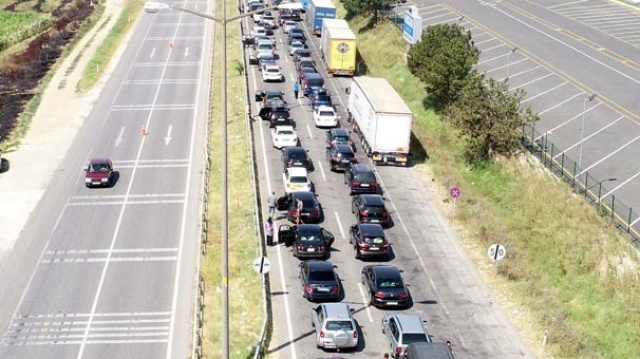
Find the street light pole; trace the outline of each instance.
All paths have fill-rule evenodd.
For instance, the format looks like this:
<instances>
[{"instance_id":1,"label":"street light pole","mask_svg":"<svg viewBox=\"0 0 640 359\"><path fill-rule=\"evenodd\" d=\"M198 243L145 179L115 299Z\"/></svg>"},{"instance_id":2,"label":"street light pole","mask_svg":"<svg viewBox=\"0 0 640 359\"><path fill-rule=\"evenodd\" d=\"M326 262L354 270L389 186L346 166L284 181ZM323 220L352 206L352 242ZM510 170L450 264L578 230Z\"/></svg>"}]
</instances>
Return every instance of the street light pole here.
<instances>
[{"instance_id":1,"label":"street light pole","mask_svg":"<svg viewBox=\"0 0 640 359\"><path fill-rule=\"evenodd\" d=\"M508 58L507 73L506 78L508 81L509 76L510 64L511 55L517 51L518 49L518 47L515 47L511 49L508 54Z\"/></svg>"},{"instance_id":2,"label":"street light pole","mask_svg":"<svg viewBox=\"0 0 640 359\"><path fill-rule=\"evenodd\" d=\"M591 102L592 101L597 97L596 93L593 94L585 98L583 103L582 124L581 130L580 145L579 154L578 169L578 173L581 174L582 168L583 145L584 136L585 124L585 120L586 108L587 102Z\"/></svg>"}]
</instances>

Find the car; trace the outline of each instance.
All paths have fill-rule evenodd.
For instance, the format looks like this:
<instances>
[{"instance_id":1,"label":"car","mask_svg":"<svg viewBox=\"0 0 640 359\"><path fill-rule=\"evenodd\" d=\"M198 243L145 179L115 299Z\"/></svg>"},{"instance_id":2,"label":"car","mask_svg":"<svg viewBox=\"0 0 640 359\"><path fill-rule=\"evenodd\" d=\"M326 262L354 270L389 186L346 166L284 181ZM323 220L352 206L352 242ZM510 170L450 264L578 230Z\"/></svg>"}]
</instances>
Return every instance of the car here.
<instances>
[{"instance_id":1,"label":"car","mask_svg":"<svg viewBox=\"0 0 640 359\"><path fill-rule=\"evenodd\" d=\"M298 209L297 208L297 199L302 200L302 209L300 212L300 220L305 223L319 223L321 219L321 207L317 200L316 196L313 192L305 191L299 191L295 192L292 192L283 196L278 198L276 202L277 211L286 211L285 216L289 221L295 223L297 220Z\"/></svg>"},{"instance_id":2,"label":"car","mask_svg":"<svg viewBox=\"0 0 640 359\"><path fill-rule=\"evenodd\" d=\"M288 50L287 50L289 55L292 56L295 54L296 50L301 49L306 49L307 47L308 46L304 43L299 41L294 41L288 46Z\"/></svg>"},{"instance_id":3,"label":"car","mask_svg":"<svg viewBox=\"0 0 640 359\"><path fill-rule=\"evenodd\" d=\"M96 187L111 187L113 184L113 165L111 160L107 158L92 158L89 162L85 169L85 185L87 188Z\"/></svg>"},{"instance_id":4,"label":"car","mask_svg":"<svg viewBox=\"0 0 640 359\"><path fill-rule=\"evenodd\" d=\"M286 103L283 92L279 90L268 90L264 91L262 90L258 90L255 94L255 101L262 101L263 103L263 107L265 107L269 101L276 99Z\"/></svg>"},{"instance_id":5,"label":"car","mask_svg":"<svg viewBox=\"0 0 640 359\"><path fill-rule=\"evenodd\" d=\"M304 37L306 42L306 37L305 37L303 29L299 27L290 30L288 35L295 34L301 35L303 39Z\"/></svg>"},{"instance_id":6,"label":"car","mask_svg":"<svg viewBox=\"0 0 640 359\"><path fill-rule=\"evenodd\" d=\"M278 125L272 128L271 127L271 132L273 147L277 148L292 147L297 146L298 142L298 137L293 127L285 125Z\"/></svg>"},{"instance_id":7,"label":"car","mask_svg":"<svg viewBox=\"0 0 640 359\"><path fill-rule=\"evenodd\" d=\"M329 249L336 238L330 232L316 224L299 224L297 225L280 225L278 228L278 241L283 243L288 247L293 247L293 255L300 259L322 259L326 257Z\"/></svg>"},{"instance_id":8,"label":"car","mask_svg":"<svg viewBox=\"0 0 640 359\"><path fill-rule=\"evenodd\" d=\"M324 80L322 76L318 73L303 73L301 80L300 78L302 90L305 97L311 96L314 90L319 88L323 88L324 84Z\"/></svg>"},{"instance_id":9,"label":"car","mask_svg":"<svg viewBox=\"0 0 640 359\"><path fill-rule=\"evenodd\" d=\"M332 102L331 97L327 90L323 87L317 87L313 88L311 94L310 93L309 98L311 105L312 109L315 109L320 106L333 106Z\"/></svg>"},{"instance_id":10,"label":"car","mask_svg":"<svg viewBox=\"0 0 640 359\"><path fill-rule=\"evenodd\" d=\"M281 26L283 31L283 33L288 34L292 28L293 29L298 28L298 26L297 22L290 20L286 20L288 21L283 21Z\"/></svg>"},{"instance_id":11,"label":"car","mask_svg":"<svg viewBox=\"0 0 640 359\"><path fill-rule=\"evenodd\" d=\"M254 23L259 23L262 19L264 15L266 12L264 11L262 12L254 13L252 16ZM262 9L263 9L266 7L262 4L256 4L255 6L251 6L250 4L250 11L256 11Z\"/></svg>"},{"instance_id":12,"label":"car","mask_svg":"<svg viewBox=\"0 0 640 359\"><path fill-rule=\"evenodd\" d=\"M308 72L309 73L317 73L317 71L316 67L306 64L302 66L297 70L298 81L301 82Z\"/></svg>"},{"instance_id":13,"label":"car","mask_svg":"<svg viewBox=\"0 0 640 359\"><path fill-rule=\"evenodd\" d=\"M275 39L271 38L265 34L263 35L258 35L254 37L252 37L253 39L253 43L252 43L254 51L256 48L256 44L260 41L267 41L271 42L274 46L274 48L277 48L277 44Z\"/></svg>"},{"instance_id":14,"label":"car","mask_svg":"<svg viewBox=\"0 0 640 359\"><path fill-rule=\"evenodd\" d=\"M263 82L273 81L282 82L284 81L284 77L279 66L271 64L272 65L264 65L262 68L262 76Z\"/></svg>"},{"instance_id":15,"label":"car","mask_svg":"<svg viewBox=\"0 0 640 359\"><path fill-rule=\"evenodd\" d=\"M391 356L395 358L404 358L406 348L413 343L429 343L432 341L428 333L423 324L423 320L418 315L401 313L386 314L382 319L381 325L382 333L386 335L390 343Z\"/></svg>"},{"instance_id":16,"label":"car","mask_svg":"<svg viewBox=\"0 0 640 359\"><path fill-rule=\"evenodd\" d=\"M338 126L338 121L340 118L337 114L334 108L330 106L319 106L313 110L313 115L315 126L320 128L325 127L334 127Z\"/></svg>"},{"instance_id":17,"label":"car","mask_svg":"<svg viewBox=\"0 0 640 359\"><path fill-rule=\"evenodd\" d=\"M277 28L277 25L275 17L270 13L265 13L260 20L260 23L263 27L272 29Z\"/></svg>"},{"instance_id":18,"label":"car","mask_svg":"<svg viewBox=\"0 0 640 359\"><path fill-rule=\"evenodd\" d=\"M306 48L307 49L296 49L294 53L293 52L294 59L299 60L303 58L310 58L312 57L312 53L310 49Z\"/></svg>"},{"instance_id":19,"label":"car","mask_svg":"<svg viewBox=\"0 0 640 359\"><path fill-rule=\"evenodd\" d=\"M370 296L370 304L375 307L385 307L404 308L408 307L410 300L410 296L408 291L404 284L400 270L394 266L388 265L366 265L361 272L361 279Z\"/></svg>"},{"instance_id":20,"label":"car","mask_svg":"<svg viewBox=\"0 0 640 359\"><path fill-rule=\"evenodd\" d=\"M331 171L342 170L347 170L352 164L357 163L357 159L351 147L347 145L333 145L328 149L326 151L326 157L329 162Z\"/></svg>"},{"instance_id":21,"label":"car","mask_svg":"<svg viewBox=\"0 0 640 359\"><path fill-rule=\"evenodd\" d=\"M380 187L377 181L375 174L370 166L363 164L354 164L344 171L344 180L350 189L350 195L359 194L376 194L380 192Z\"/></svg>"},{"instance_id":22,"label":"car","mask_svg":"<svg viewBox=\"0 0 640 359\"><path fill-rule=\"evenodd\" d=\"M300 72L301 67L311 67L315 69L317 65L316 65L315 61L311 58L299 58L295 63L296 71ZM318 71L314 71L312 72L316 72Z\"/></svg>"},{"instance_id":23,"label":"car","mask_svg":"<svg viewBox=\"0 0 640 359\"><path fill-rule=\"evenodd\" d=\"M302 32L303 31L298 32L294 30L297 30L292 28L287 36L287 40L286 41L287 45L291 45L291 43L297 41L301 42L306 43L306 38Z\"/></svg>"},{"instance_id":24,"label":"car","mask_svg":"<svg viewBox=\"0 0 640 359\"><path fill-rule=\"evenodd\" d=\"M356 216L359 223L374 223L379 224L386 228L390 223L390 216L385 206L383 197L377 194L360 194L352 197L352 211Z\"/></svg>"},{"instance_id":25,"label":"car","mask_svg":"<svg viewBox=\"0 0 640 359\"><path fill-rule=\"evenodd\" d=\"M357 326L356 322L353 317L353 311L347 303L323 303L312 309L312 325L315 329L316 347L324 349L333 349L338 350L349 349L353 349L358 346L359 338Z\"/></svg>"},{"instance_id":26,"label":"car","mask_svg":"<svg viewBox=\"0 0 640 359\"><path fill-rule=\"evenodd\" d=\"M269 41L262 41L264 40L257 42L255 56L259 59L263 56L271 56L275 55L275 46Z\"/></svg>"},{"instance_id":27,"label":"car","mask_svg":"<svg viewBox=\"0 0 640 359\"><path fill-rule=\"evenodd\" d=\"M350 238L349 243L354 246L355 254L355 259L372 258L387 260L389 259L389 255L390 245L384 233L384 230L380 224L355 224L350 227Z\"/></svg>"},{"instance_id":28,"label":"car","mask_svg":"<svg viewBox=\"0 0 640 359\"><path fill-rule=\"evenodd\" d=\"M349 131L341 128L333 129L327 131L325 140L327 147L325 148L329 148L334 145L347 145L352 147L353 152L356 152L356 148L355 144L350 137Z\"/></svg>"},{"instance_id":29,"label":"car","mask_svg":"<svg viewBox=\"0 0 640 359\"><path fill-rule=\"evenodd\" d=\"M267 32L265 28L261 26L254 26L250 33L252 37L263 36L267 36Z\"/></svg>"},{"instance_id":30,"label":"car","mask_svg":"<svg viewBox=\"0 0 640 359\"><path fill-rule=\"evenodd\" d=\"M264 53L259 58L255 56L253 57L257 59L257 63L259 66L260 71L262 71L264 66L267 65L276 65L276 56L277 55Z\"/></svg>"},{"instance_id":31,"label":"car","mask_svg":"<svg viewBox=\"0 0 640 359\"><path fill-rule=\"evenodd\" d=\"M296 191L312 191L313 185L308 176L306 169L301 167L292 167L283 170L283 174L282 174L285 193L288 193Z\"/></svg>"},{"instance_id":32,"label":"car","mask_svg":"<svg viewBox=\"0 0 640 359\"><path fill-rule=\"evenodd\" d=\"M301 281L304 296L307 300L312 302L320 300L338 300L340 297L340 281L333 264L327 261L317 260L309 260L311 261L300 262L298 276Z\"/></svg>"},{"instance_id":33,"label":"car","mask_svg":"<svg viewBox=\"0 0 640 359\"><path fill-rule=\"evenodd\" d=\"M272 107L264 107L259 111L259 116L262 120L269 121L269 127L274 128L278 126L294 126L294 122L290 115L290 113L288 109L284 107L270 108Z\"/></svg>"},{"instance_id":34,"label":"car","mask_svg":"<svg viewBox=\"0 0 640 359\"><path fill-rule=\"evenodd\" d=\"M290 21L294 23L294 24L298 24L292 19L292 15L289 13L281 9L279 13L278 22L281 27L284 31L283 25L284 26L285 23Z\"/></svg>"},{"instance_id":35,"label":"car","mask_svg":"<svg viewBox=\"0 0 640 359\"><path fill-rule=\"evenodd\" d=\"M284 168L299 167L304 168L307 170L311 170L313 167L312 162L309 158L307 152L308 151L301 147L289 147L282 149L281 158Z\"/></svg>"}]
</instances>

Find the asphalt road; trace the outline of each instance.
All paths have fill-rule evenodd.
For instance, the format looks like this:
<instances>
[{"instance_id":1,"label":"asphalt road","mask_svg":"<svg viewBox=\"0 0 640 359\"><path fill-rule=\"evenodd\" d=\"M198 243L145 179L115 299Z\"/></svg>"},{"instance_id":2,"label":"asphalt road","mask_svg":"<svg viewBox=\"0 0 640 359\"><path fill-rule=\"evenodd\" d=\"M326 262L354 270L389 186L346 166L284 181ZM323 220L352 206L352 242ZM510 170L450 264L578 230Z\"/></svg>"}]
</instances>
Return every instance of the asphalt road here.
<instances>
[{"instance_id":1,"label":"asphalt road","mask_svg":"<svg viewBox=\"0 0 640 359\"><path fill-rule=\"evenodd\" d=\"M191 323L198 254L200 199L203 165L204 131L208 109L208 92L211 52L210 43L212 27L202 19L175 11L153 15L143 14L119 63L61 165L13 251L0 269L0 328L4 329L1 337L0 358L186 358L190 355ZM111 157L118 175L114 188L85 189L83 168L90 157ZM181 6L201 11L207 11L205 2L184 1Z\"/></svg>"},{"instance_id":2,"label":"asphalt road","mask_svg":"<svg viewBox=\"0 0 640 359\"><path fill-rule=\"evenodd\" d=\"M420 0L403 6L399 11L411 5L417 5L425 27L441 23L459 24L472 33L474 43L482 51L477 68L500 81L508 77L511 90L522 89L527 93L523 102L540 115L540 120L535 127L537 140L548 142L548 149L559 163L565 163L569 172L573 172L573 162L577 173L591 176L588 184L608 204L614 203L618 210L624 205L623 216L640 230L640 166L636 159L640 146L640 102L637 95L640 91L640 32L637 25L640 21L640 10L611 1L600 0L492 1L472 1L454 0L442 1ZM597 181L605 181L600 189Z\"/></svg>"},{"instance_id":3,"label":"asphalt road","mask_svg":"<svg viewBox=\"0 0 640 359\"><path fill-rule=\"evenodd\" d=\"M518 333L512 326L467 257L455 233L449 228L447 216L441 212L437 204L442 198L435 198L417 168L378 167L378 175L394 225L386 233L392 245L393 257L389 263L402 269L413 300L411 308L405 311L420 314L434 341L452 340L456 358L494 358L499 359L532 358ZM320 225L335 235L336 239L328 260L335 265L342 282L342 302L349 303L354 310L360 331L360 344L354 352L340 352L338 356L358 358L382 358L389 350L389 344L380 329L381 319L388 311L370 307L360 280L360 270L365 265L377 262L362 262L356 259L347 237L350 225L355 224L355 217L350 211L351 200L341 174L330 172L325 157L324 137L326 131L315 128L308 99L293 99L294 66L281 41L283 34L277 29L279 63L287 80L283 83L263 83L256 65L249 69L250 95L257 89L279 89L285 92L302 146L307 149L316 169L310 174L323 209L324 220ZM272 262L270 274L274 321L274 335L268 352L271 356L282 358L316 358L330 356L315 347L315 331L311 326L311 311L314 306L302 297L303 292L297 274L298 261L285 246L274 246L267 249ZM283 194L281 152L272 147L268 125L257 117L253 122L255 148L257 155L261 193L264 200L272 190ZM325 76L325 87L331 92L334 104L342 117L341 124L347 128L345 109L346 101L345 89L352 80L345 78L329 78ZM318 40L314 38L310 41L316 63L321 64L318 54ZM358 154L360 162L371 164L359 149ZM253 102L251 109L253 115L258 114L259 106ZM276 225L288 224L287 220L280 216ZM252 25L252 21L246 20L245 29Z\"/></svg>"}]
</instances>

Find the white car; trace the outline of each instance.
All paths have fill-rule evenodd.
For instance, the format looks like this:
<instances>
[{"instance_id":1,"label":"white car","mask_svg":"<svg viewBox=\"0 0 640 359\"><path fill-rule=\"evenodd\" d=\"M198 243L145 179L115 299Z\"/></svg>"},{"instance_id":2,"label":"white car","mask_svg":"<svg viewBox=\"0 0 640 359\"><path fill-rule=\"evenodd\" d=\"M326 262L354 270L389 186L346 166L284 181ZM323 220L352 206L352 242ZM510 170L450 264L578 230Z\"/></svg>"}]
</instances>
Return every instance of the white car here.
<instances>
[{"instance_id":1,"label":"white car","mask_svg":"<svg viewBox=\"0 0 640 359\"><path fill-rule=\"evenodd\" d=\"M256 23L260 22L262 20L263 16L263 12L259 13L256 13L252 15L253 21Z\"/></svg>"},{"instance_id":2,"label":"white car","mask_svg":"<svg viewBox=\"0 0 640 359\"><path fill-rule=\"evenodd\" d=\"M275 47L272 42L266 41L261 41L257 43L256 48L256 56L258 59L264 55L266 54L271 55L275 55Z\"/></svg>"},{"instance_id":3,"label":"white car","mask_svg":"<svg viewBox=\"0 0 640 359\"><path fill-rule=\"evenodd\" d=\"M288 34L290 30L298 27L298 26L297 22L293 21L285 21L282 26L283 32L286 34Z\"/></svg>"},{"instance_id":4,"label":"white car","mask_svg":"<svg viewBox=\"0 0 640 359\"><path fill-rule=\"evenodd\" d=\"M340 118L337 114L334 108L330 106L318 106L313 112L313 116L316 127L334 127L338 126L338 121Z\"/></svg>"},{"instance_id":5,"label":"white car","mask_svg":"<svg viewBox=\"0 0 640 359\"><path fill-rule=\"evenodd\" d=\"M282 175L285 194L287 194L296 191L312 191L312 184L308 177L307 170L303 167L291 167L284 170Z\"/></svg>"},{"instance_id":6,"label":"white car","mask_svg":"<svg viewBox=\"0 0 640 359\"><path fill-rule=\"evenodd\" d=\"M271 129L271 133L273 146L280 149L287 147L296 147L298 144L298 137L293 127L294 126L277 126Z\"/></svg>"},{"instance_id":7,"label":"white car","mask_svg":"<svg viewBox=\"0 0 640 359\"><path fill-rule=\"evenodd\" d=\"M306 49L307 47L303 42L299 41L294 41L289 45L288 49L288 53L291 57L292 56L294 55L296 50L301 49Z\"/></svg>"},{"instance_id":8,"label":"white car","mask_svg":"<svg viewBox=\"0 0 640 359\"><path fill-rule=\"evenodd\" d=\"M264 27L268 27L272 29L277 27L276 22L276 21L273 15L263 15L261 20L260 20L262 24Z\"/></svg>"},{"instance_id":9,"label":"white car","mask_svg":"<svg viewBox=\"0 0 640 359\"><path fill-rule=\"evenodd\" d=\"M258 36L267 36L267 32L265 28L261 26L254 26L252 30L251 29L251 34L253 37Z\"/></svg>"},{"instance_id":10,"label":"white car","mask_svg":"<svg viewBox=\"0 0 640 359\"><path fill-rule=\"evenodd\" d=\"M262 76L263 82L273 81L280 82L284 81L284 77L279 66L271 64L265 64L262 68Z\"/></svg>"}]
</instances>

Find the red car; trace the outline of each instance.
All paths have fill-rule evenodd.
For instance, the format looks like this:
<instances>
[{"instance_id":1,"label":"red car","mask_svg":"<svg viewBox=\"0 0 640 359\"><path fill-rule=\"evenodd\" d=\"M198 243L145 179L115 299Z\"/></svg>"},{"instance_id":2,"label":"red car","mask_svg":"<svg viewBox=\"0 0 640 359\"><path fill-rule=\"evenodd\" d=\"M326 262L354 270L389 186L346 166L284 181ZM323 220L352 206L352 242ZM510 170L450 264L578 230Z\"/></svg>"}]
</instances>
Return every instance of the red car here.
<instances>
[{"instance_id":1,"label":"red car","mask_svg":"<svg viewBox=\"0 0 640 359\"><path fill-rule=\"evenodd\" d=\"M95 158L90 161L88 165L85 169L85 183L86 187L97 187L95 186L109 187L112 185L113 171L113 166L112 162L108 159L104 158Z\"/></svg>"}]
</instances>

